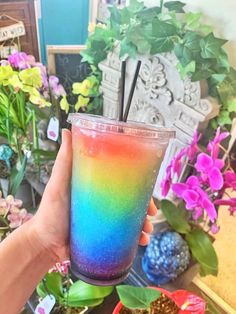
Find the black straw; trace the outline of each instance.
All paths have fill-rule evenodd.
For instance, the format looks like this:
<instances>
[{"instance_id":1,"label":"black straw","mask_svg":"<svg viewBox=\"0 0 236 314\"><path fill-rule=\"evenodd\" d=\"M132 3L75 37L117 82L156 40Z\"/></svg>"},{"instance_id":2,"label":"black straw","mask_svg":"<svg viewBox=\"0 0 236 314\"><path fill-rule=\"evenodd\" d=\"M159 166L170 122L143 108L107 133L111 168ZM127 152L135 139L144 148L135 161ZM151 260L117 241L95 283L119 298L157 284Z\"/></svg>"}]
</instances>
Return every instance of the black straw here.
<instances>
[{"instance_id":1,"label":"black straw","mask_svg":"<svg viewBox=\"0 0 236 314\"><path fill-rule=\"evenodd\" d=\"M124 102L125 92L125 83L126 67L126 61L122 61L121 76L121 89L120 106L119 117L119 121L123 121Z\"/></svg>"},{"instance_id":2,"label":"black straw","mask_svg":"<svg viewBox=\"0 0 236 314\"><path fill-rule=\"evenodd\" d=\"M138 77L140 68L141 66L141 61L139 60L137 64L135 73L134 78L132 83L130 92L126 108L125 113L123 119L124 122L126 122L128 117L130 108L132 101Z\"/></svg>"}]
</instances>

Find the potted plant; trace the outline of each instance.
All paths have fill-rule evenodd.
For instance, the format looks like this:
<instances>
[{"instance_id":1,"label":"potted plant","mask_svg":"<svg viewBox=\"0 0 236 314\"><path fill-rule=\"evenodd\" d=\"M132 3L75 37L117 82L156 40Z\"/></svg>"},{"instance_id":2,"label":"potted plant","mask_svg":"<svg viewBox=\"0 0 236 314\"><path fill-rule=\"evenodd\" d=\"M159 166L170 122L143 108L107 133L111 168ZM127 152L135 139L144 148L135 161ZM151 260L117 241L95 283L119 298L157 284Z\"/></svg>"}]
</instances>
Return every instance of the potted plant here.
<instances>
[{"instance_id":1,"label":"potted plant","mask_svg":"<svg viewBox=\"0 0 236 314\"><path fill-rule=\"evenodd\" d=\"M17 52L10 55L7 60L2 60L0 66L0 116L1 120L0 135L4 144L1 148L1 153L0 158L2 162L0 166L5 167L5 177L18 175L17 185L16 183L13 190L10 183L7 195L10 192L15 195L17 189L24 177L27 161L30 157L34 157L34 161L39 167L41 155L47 155L47 152L40 150L37 126L37 121L43 117L48 117L49 113L44 109L51 106L51 96L60 97L65 97L65 92L63 88L59 83L57 78L52 76L48 77L46 69L41 63L36 62L33 56L28 55L23 52Z\"/></svg>"},{"instance_id":2,"label":"potted plant","mask_svg":"<svg viewBox=\"0 0 236 314\"><path fill-rule=\"evenodd\" d=\"M122 285L116 287L119 297L121 301L117 305L112 314L150 314L165 314L169 313L174 314L188 314L192 313L200 314L204 314L206 305L204 301L199 297L195 295L190 292L183 290L178 290L172 293L168 291L158 287L147 287L145 288Z\"/></svg>"},{"instance_id":3,"label":"potted plant","mask_svg":"<svg viewBox=\"0 0 236 314\"><path fill-rule=\"evenodd\" d=\"M159 279L162 271L164 275L165 264L170 261L168 272L173 265L179 263L178 258L172 254L179 246L180 242L185 240L185 242L188 246L192 257L200 266L200 275L205 276L210 274L216 276L218 272L218 261L216 253L212 243L214 240L214 234L220 230L220 226L218 220L220 205L227 205L230 213L232 216L236 209L236 199L228 194L236 190L236 175L231 166L226 150L222 145L222 141L229 137L229 132L221 132L219 127L214 138L210 140L206 148L200 148L200 137L196 132L191 144L186 148L182 149L173 159L170 164L166 169L166 176L162 183L162 193L164 197L168 196L170 192L174 193L175 199L171 202L168 198L161 201L160 207L170 226L179 235L175 242L174 237L170 241L164 238L162 234L154 236L145 254L143 262L144 269L150 279L157 284L160 284ZM181 178L180 182L176 182L177 178ZM180 241L180 235L185 239ZM186 253L184 253L182 258L186 258ZM174 267L173 271L174 275L176 270ZM163 261L159 260L161 255Z\"/></svg>"},{"instance_id":4,"label":"potted plant","mask_svg":"<svg viewBox=\"0 0 236 314\"><path fill-rule=\"evenodd\" d=\"M101 73L98 66L100 62L106 59L107 55L120 45L120 58L136 58L140 55L152 56L158 54L167 53L171 52L177 57L177 69L182 77L190 76L192 81L207 81L209 95L217 98L221 106L219 116L210 122L215 129L219 125L230 125L236 109L236 90L235 83L236 71L230 66L227 54L223 47L227 40L215 37L211 26L203 24L201 20L202 14L198 12L185 12L185 3L178 1L168 1L160 0L160 4L154 7L146 8L143 1L131 0L128 6L120 9L115 6L110 6L110 16L105 25L101 24L89 28L90 32L86 45L86 49L82 52L83 60L89 63L100 84L101 80ZM97 103L102 101L99 92L90 103L90 108Z\"/></svg>"},{"instance_id":5,"label":"potted plant","mask_svg":"<svg viewBox=\"0 0 236 314\"><path fill-rule=\"evenodd\" d=\"M73 282L68 271L68 262L60 265L60 273L57 268L52 272L48 273L43 280L37 287L37 293L40 298L44 298L48 295L53 295L56 300L56 304L53 309L52 313L57 314L64 314L63 313L67 314L86 313L89 307L93 307L101 304L104 300L104 298L111 294L113 290L113 287L100 287L88 284L80 280Z\"/></svg>"}]
</instances>

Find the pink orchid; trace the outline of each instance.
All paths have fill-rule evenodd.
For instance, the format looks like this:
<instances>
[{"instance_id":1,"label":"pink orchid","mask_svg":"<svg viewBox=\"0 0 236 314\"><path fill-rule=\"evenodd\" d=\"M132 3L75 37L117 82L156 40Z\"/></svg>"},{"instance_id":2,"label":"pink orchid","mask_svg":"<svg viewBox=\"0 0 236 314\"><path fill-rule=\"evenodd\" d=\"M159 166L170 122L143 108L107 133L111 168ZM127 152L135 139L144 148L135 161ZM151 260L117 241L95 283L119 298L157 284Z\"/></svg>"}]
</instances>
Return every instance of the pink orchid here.
<instances>
[{"instance_id":1,"label":"pink orchid","mask_svg":"<svg viewBox=\"0 0 236 314\"><path fill-rule=\"evenodd\" d=\"M193 137L192 141L187 150L187 154L190 161L194 160L196 156L196 155L199 151L199 148L197 144L201 136L202 135L199 135L197 131L195 131Z\"/></svg>"},{"instance_id":2,"label":"pink orchid","mask_svg":"<svg viewBox=\"0 0 236 314\"><path fill-rule=\"evenodd\" d=\"M227 188L233 188L231 189L236 190L236 173L232 171L226 171L224 174L224 187Z\"/></svg>"},{"instance_id":3,"label":"pink orchid","mask_svg":"<svg viewBox=\"0 0 236 314\"><path fill-rule=\"evenodd\" d=\"M231 215L235 215L234 214L236 211L236 198L229 198L231 199L226 199L216 200L214 203L214 204L219 205L229 206L228 210L229 210Z\"/></svg>"},{"instance_id":4,"label":"pink orchid","mask_svg":"<svg viewBox=\"0 0 236 314\"><path fill-rule=\"evenodd\" d=\"M217 224L213 223L211 226L211 230L212 234L215 234L219 232L220 228Z\"/></svg>"},{"instance_id":5,"label":"pink orchid","mask_svg":"<svg viewBox=\"0 0 236 314\"><path fill-rule=\"evenodd\" d=\"M218 157L220 150L219 144L226 138L229 136L229 132L224 132L220 133L220 127L218 127L216 133L215 138L211 141L208 143L207 150L211 153L211 157L215 159L216 158Z\"/></svg>"},{"instance_id":6,"label":"pink orchid","mask_svg":"<svg viewBox=\"0 0 236 314\"><path fill-rule=\"evenodd\" d=\"M35 64L35 59L34 57L23 52L16 52L7 57L10 64L11 65L15 68L18 69L22 70L30 67Z\"/></svg>"},{"instance_id":7,"label":"pink orchid","mask_svg":"<svg viewBox=\"0 0 236 314\"><path fill-rule=\"evenodd\" d=\"M162 195L165 197L168 193L170 189L171 183L171 171L172 167L170 164L168 167L167 165L166 172L166 176L164 180L162 180L161 185Z\"/></svg>"},{"instance_id":8,"label":"pink orchid","mask_svg":"<svg viewBox=\"0 0 236 314\"><path fill-rule=\"evenodd\" d=\"M10 222L9 227L10 225L10 228L14 229L20 226L27 221L32 218L33 215L28 213L27 213L26 209L18 209L18 211L11 212L7 217Z\"/></svg>"},{"instance_id":9,"label":"pink orchid","mask_svg":"<svg viewBox=\"0 0 236 314\"><path fill-rule=\"evenodd\" d=\"M215 159L205 153L200 153L197 158L195 165L196 170L200 172L201 174L201 178L206 184L208 181L212 191L216 191L221 189L223 187L224 179L223 181L223 176L220 170L224 167L224 161L220 159Z\"/></svg>"},{"instance_id":10,"label":"pink orchid","mask_svg":"<svg viewBox=\"0 0 236 314\"><path fill-rule=\"evenodd\" d=\"M182 158L185 156L186 156L188 150L187 148L183 148L172 160L171 164L172 166L173 173L176 173L178 177L179 176L180 176L182 168L183 168L183 162Z\"/></svg>"},{"instance_id":11,"label":"pink orchid","mask_svg":"<svg viewBox=\"0 0 236 314\"><path fill-rule=\"evenodd\" d=\"M196 220L200 217L204 209L206 211L208 216L213 223L215 221L217 217L217 213L213 203L209 200L208 195L204 192L200 186L200 184L199 179L195 176L191 176L187 179L186 183L176 183L172 185L172 189L174 193L185 201L187 210L194 211L193 214L193 218Z\"/></svg>"},{"instance_id":12,"label":"pink orchid","mask_svg":"<svg viewBox=\"0 0 236 314\"><path fill-rule=\"evenodd\" d=\"M69 270L70 262L71 261L68 260L64 261L60 263L56 263L49 271L49 273L54 272L59 272L65 274L65 275L68 274Z\"/></svg>"}]
</instances>

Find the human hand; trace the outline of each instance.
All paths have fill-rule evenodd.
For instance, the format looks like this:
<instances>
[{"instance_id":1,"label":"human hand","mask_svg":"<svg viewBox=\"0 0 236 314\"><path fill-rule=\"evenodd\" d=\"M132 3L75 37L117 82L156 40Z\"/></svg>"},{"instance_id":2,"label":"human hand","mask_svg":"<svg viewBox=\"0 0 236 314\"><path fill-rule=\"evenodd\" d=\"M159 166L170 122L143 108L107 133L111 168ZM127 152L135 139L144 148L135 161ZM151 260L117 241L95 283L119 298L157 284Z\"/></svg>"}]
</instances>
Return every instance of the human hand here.
<instances>
[{"instance_id":1,"label":"human hand","mask_svg":"<svg viewBox=\"0 0 236 314\"><path fill-rule=\"evenodd\" d=\"M34 218L33 217L34 223L33 222L34 233L38 240L47 250L57 262L68 259L69 253L69 219L70 197L71 172L72 166L72 147L71 132L68 130L62 130L62 144L56 159L52 174L44 192L40 206ZM152 232L153 228L151 222L146 218L139 243L141 245L147 245L149 240L148 233ZM148 212L149 215L155 215L157 210L153 200L151 200Z\"/></svg>"}]
</instances>

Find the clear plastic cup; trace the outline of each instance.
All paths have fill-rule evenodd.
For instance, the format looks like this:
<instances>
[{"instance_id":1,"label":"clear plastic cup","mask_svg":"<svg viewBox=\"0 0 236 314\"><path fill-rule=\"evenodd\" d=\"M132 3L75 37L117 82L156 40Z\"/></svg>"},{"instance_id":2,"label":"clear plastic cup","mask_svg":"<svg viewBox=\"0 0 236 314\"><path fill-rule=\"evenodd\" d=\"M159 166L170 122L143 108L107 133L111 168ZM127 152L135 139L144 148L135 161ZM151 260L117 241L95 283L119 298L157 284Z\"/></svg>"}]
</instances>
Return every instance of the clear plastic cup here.
<instances>
[{"instance_id":1,"label":"clear plastic cup","mask_svg":"<svg viewBox=\"0 0 236 314\"><path fill-rule=\"evenodd\" d=\"M73 159L70 223L70 242L72 271L76 276L89 283L99 285L116 285L127 277L137 250L139 239L158 172L170 138L174 138L175 132L171 129L150 127L141 123L125 123L103 117L85 114L70 114L68 120L72 125Z\"/></svg>"}]
</instances>

